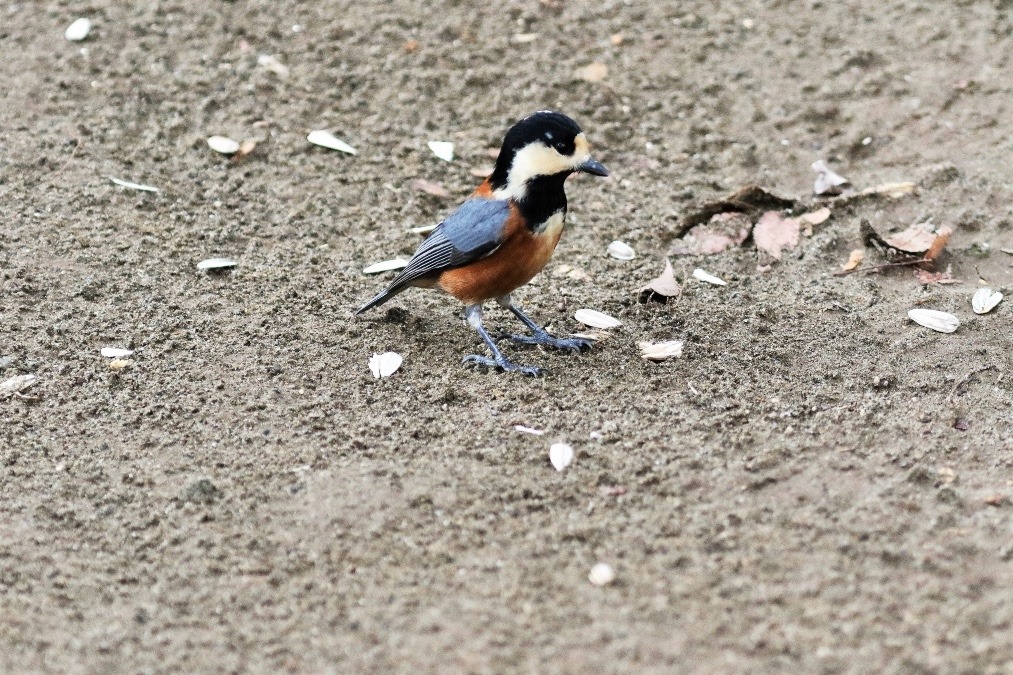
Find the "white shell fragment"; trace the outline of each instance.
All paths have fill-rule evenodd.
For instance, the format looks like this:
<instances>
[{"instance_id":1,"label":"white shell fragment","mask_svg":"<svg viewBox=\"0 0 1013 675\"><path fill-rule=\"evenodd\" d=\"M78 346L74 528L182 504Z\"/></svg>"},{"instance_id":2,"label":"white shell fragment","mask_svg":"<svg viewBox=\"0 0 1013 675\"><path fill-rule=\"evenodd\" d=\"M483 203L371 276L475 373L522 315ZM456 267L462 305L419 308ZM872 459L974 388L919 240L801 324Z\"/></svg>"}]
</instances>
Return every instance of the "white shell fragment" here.
<instances>
[{"instance_id":1,"label":"white shell fragment","mask_svg":"<svg viewBox=\"0 0 1013 675\"><path fill-rule=\"evenodd\" d=\"M607 329L619 327L623 325L621 321L613 317L598 311L589 309L580 309L573 315L577 321L593 328Z\"/></svg>"},{"instance_id":2,"label":"white shell fragment","mask_svg":"<svg viewBox=\"0 0 1013 675\"><path fill-rule=\"evenodd\" d=\"M643 359L658 362L681 356L683 351L684 342L680 340L671 340L658 343L644 342L639 342L638 345L641 350Z\"/></svg>"},{"instance_id":3,"label":"white shell fragment","mask_svg":"<svg viewBox=\"0 0 1013 675\"><path fill-rule=\"evenodd\" d=\"M370 265L363 269L363 274L375 274L402 269L406 267L409 261L400 258L396 259L390 260L380 262Z\"/></svg>"},{"instance_id":4,"label":"white shell fragment","mask_svg":"<svg viewBox=\"0 0 1013 675\"><path fill-rule=\"evenodd\" d=\"M310 143L326 148L342 152L347 154L356 155L357 151L351 146L344 141L336 137L328 131L322 130L314 130L308 134L307 139Z\"/></svg>"},{"instance_id":5,"label":"white shell fragment","mask_svg":"<svg viewBox=\"0 0 1013 675\"><path fill-rule=\"evenodd\" d=\"M397 353L393 352L387 352L382 354L374 354L369 361L369 367L375 379L385 378L390 376L399 369L404 359Z\"/></svg>"},{"instance_id":6,"label":"white shell fragment","mask_svg":"<svg viewBox=\"0 0 1013 675\"><path fill-rule=\"evenodd\" d=\"M851 182L847 179L831 170L822 159L811 164L811 168L818 174L814 184L814 194L819 195L836 195L840 194L845 190L851 187Z\"/></svg>"},{"instance_id":7,"label":"white shell fragment","mask_svg":"<svg viewBox=\"0 0 1013 675\"><path fill-rule=\"evenodd\" d=\"M290 73L289 68L282 63L274 56L266 54L258 55L258 64L281 77L287 77Z\"/></svg>"},{"instance_id":8,"label":"white shell fragment","mask_svg":"<svg viewBox=\"0 0 1013 675\"><path fill-rule=\"evenodd\" d=\"M944 333L952 333L959 327L960 323L957 317L948 313L935 310L921 309L910 309L908 313L909 318L920 325L933 330Z\"/></svg>"},{"instance_id":9,"label":"white shell fragment","mask_svg":"<svg viewBox=\"0 0 1013 675\"><path fill-rule=\"evenodd\" d=\"M604 586L615 580L615 571L608 563L598 563L593 566L588 575L588 579L594 586Z\"/></svg>"},{"instance_id":10,"label":"white shell fragment","mask_svg":"<svg viewBox=\"0 0 1013 675\"><path fill-rule=\"evenodd\" d=\"M440 159L450 162L454 159L454 143L443 141L429 141L428 146L433 153Z\"/></svg>"},{"instance_id":11,"label":"white shell fragment","mask_svg":"<svg viewBox=\"0 0 1013 675\"><path fill-rule=\"evenodd\" d=\"M68 26L65 32L65 37L68 41L72 41L76 42L85 40L90 33L92 26L92 22L86 18L79 18Z\"/></svg>"},{"instance_id":12,"label":"white shell fragment","mask_svg":"<svg viewBox=\"0 0 1013 675\"><path fill-rule=\"evenodd\" d=\"M989 288L981 288L976 291L972 297L971 303L973 311L977 314L986 314L996 307L1002 300L1004 296L1001 292L993 291Z\"/></svg>"},{"instance_id":13,"label":"white shell fragment","mask_svg":"<svg viewBox=\"0 0 1013 675\"><path fill-rule=\"evenodd\" d=\"M0 394L16 394L33 385L39 378L33 374L25 374L10 378L0 383Z\"/></svg>"},{"instance_id":14,"label":"white shell fragment","mask_svg":"<svg viewBox=\"0 0 1013 675\"><path fill-rule=\"evenodd\" d=\"M103 347L100 352L102 357L117 359L128 357L134 353L134 350L122 348Z\"/></svg>"},{"instance_id":15,"label":"white shell fragment","mask_svg":"<svg viewBox=\"0 0 1013 675\"><path fill-rule=\"evenodd\" d=\"M227 155L234 154L240 150L240 143L230 138L221 136L212 136L207 139L207 143L210 148L216 152Z\"/></svg>"},{"instance_id":16,"label":"white shell fragment","mask_svg":"<svg viewBox=\"0 0 1013 675\"><path fill-rule=\"evenodd\" d=\"M617 240L610 243L607 248L607 253L613 258L626 261L634 259L636 255L634 249L623 242Z\"/></svg>"},{"instance_id":17,"label":"white shell fragment","mask_svg":"<svg viewBox=\"0 0 1013 675\"><path fill-rule=\"evenodd\" d=\"M569 466L573 459L574 455L573 449L569 444L561 443L554 443L549 450L549 458L552 465L557 471L562 471Z\"/></svg>"},{"instance_id":18,"label":"white shell fragment","mask_svg":"<svg viewBox=\"0 0 1013 675\"><path fill-rule=\"evenodd\" d=\"M692 273L693 277L700 281L719 286L726 286L727 282L697 267Z\"/></svg>"},{"instance_id":19,"label":"white shell fragment","mask_svg":"<svg viewBox=\"0 0 1013 675\"><path fill-rule=\"evenodd\" d=\"M159 192L159 188L143 184L136 183L119 179L111 176L108 177L114 184L131 189L150 192Z\"/></svg>"},{"instance_id":20,"label":"white shell fragment","mask_svg":"<svg viewBox=\"0 0 1013 675\"><path fill-rule=\"evenodd\" d=\"M213 258L201 261L197 265L197 269L203 271L225 269L235 267L238 263L230 259L220 258Z\"/></svg>"}]
</instances>

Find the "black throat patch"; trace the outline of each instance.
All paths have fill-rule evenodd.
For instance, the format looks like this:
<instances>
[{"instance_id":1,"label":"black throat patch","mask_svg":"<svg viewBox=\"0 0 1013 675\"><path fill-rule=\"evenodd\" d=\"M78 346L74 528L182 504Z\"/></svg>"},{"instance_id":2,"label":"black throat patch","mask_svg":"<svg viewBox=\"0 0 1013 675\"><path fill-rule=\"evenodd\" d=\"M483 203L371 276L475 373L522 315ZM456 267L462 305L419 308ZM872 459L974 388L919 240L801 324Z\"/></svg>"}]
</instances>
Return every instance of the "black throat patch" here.
<instances>
[{"instance_id":1,"label":"black throat patch","mask_svg":"<svg viewBox=\"0 0 1013 675\"><path fill-rule=\"evenodd\" d=\"M516 202L530 229L534 230L543 225L549 217L558 212L566 213L567 205L567 200L564 187L565 180L570 175L569 171L559 174L535 177L526 184L524 196Z\"/></svg>"}]
</instances>

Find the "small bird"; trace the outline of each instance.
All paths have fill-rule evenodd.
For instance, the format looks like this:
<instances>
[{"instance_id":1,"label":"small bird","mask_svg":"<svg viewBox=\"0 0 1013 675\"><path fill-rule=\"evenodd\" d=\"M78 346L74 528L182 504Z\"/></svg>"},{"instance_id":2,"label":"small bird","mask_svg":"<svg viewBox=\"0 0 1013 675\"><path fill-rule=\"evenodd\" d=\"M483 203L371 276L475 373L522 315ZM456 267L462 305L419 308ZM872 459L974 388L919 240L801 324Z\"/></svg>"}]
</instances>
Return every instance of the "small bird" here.
<instances>
[{"instance_id":1,"label":"small bird","mask_svg":"<svg viewBox=\"0 0 1013 675\"><path fill-rule=\"evenodd\" d=\"M553 337L511 301L511 293L531 280L547 264L561 236L567 210L564 182L572 173L580 172L606 177L610 172L591 156L589 142L577 123L565 114L541 110L517 122L506 135L493 172L454 213L440 223L422 243L402 272L382 291L355 312L356 316L386 302L409 287L440 288L464 303L467 322L479 333L493 356L466 355L462 363L536 376L545 372L541 368L519 365L507 360L482 324L482 304L492 299L509 310L531 331L532 336L506 335L515 342L576 351L592 347L588 339Z\"/></svg>"}]
</instances>

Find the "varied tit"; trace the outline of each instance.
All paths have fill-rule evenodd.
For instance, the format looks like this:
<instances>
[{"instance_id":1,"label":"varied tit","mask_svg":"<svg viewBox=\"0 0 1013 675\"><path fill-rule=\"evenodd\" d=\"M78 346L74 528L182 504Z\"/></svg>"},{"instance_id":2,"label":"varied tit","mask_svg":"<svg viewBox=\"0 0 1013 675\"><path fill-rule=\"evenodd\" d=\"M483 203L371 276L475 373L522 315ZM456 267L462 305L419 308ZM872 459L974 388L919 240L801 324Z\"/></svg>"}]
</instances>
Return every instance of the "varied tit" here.
<instances>
[{"instance_id":1,"label":"varied tit","mask_svg":"<svg viewBox=\"0 0 1013 675\"><path fill-rule=\"evenodd\" d=\"M452 215L438 225L420 246L407 265L389 286L356 311L356 315L386 302L409 287L440 288L466 304L465 316L487 345L493 358L471 354L463 359L464 364L484 366L536 376L544 372L540 368L518 365L506 359L482 324L482 304L492 298L513 313L531 332L532 336L506 336L517 343L542 345L578 352L591 346L589 339L554 337L520 310L511 300L511 292L529 282L547 263L560 239L568 206L563 183L575 171L606 177L609 171L591 156L589 142L575 121L559 112L539 111L519 121L506 134L494 171Z\"/></svg>"}]
</instances>

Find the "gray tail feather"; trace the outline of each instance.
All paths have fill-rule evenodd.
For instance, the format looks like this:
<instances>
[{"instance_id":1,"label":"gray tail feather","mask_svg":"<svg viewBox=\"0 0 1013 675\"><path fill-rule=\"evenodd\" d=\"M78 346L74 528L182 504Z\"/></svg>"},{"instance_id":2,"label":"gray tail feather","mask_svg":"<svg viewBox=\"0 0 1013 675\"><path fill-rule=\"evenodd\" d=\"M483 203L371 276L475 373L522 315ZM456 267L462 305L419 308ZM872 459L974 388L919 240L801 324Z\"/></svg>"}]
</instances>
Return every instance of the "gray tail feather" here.
<instances>
[{"instance_id":1,"label":"gray tail feather","mask_svg":"<svg viewBox=\"0 0 1013 675\"><path fill-rule=\"evenodd\" d=\"M382 305L405 289L407 287L403 286L399 288L388 288L380 292L369 301L354 312L355 315L359 315L376 306Z\"/></svg>"}]
</instances>

